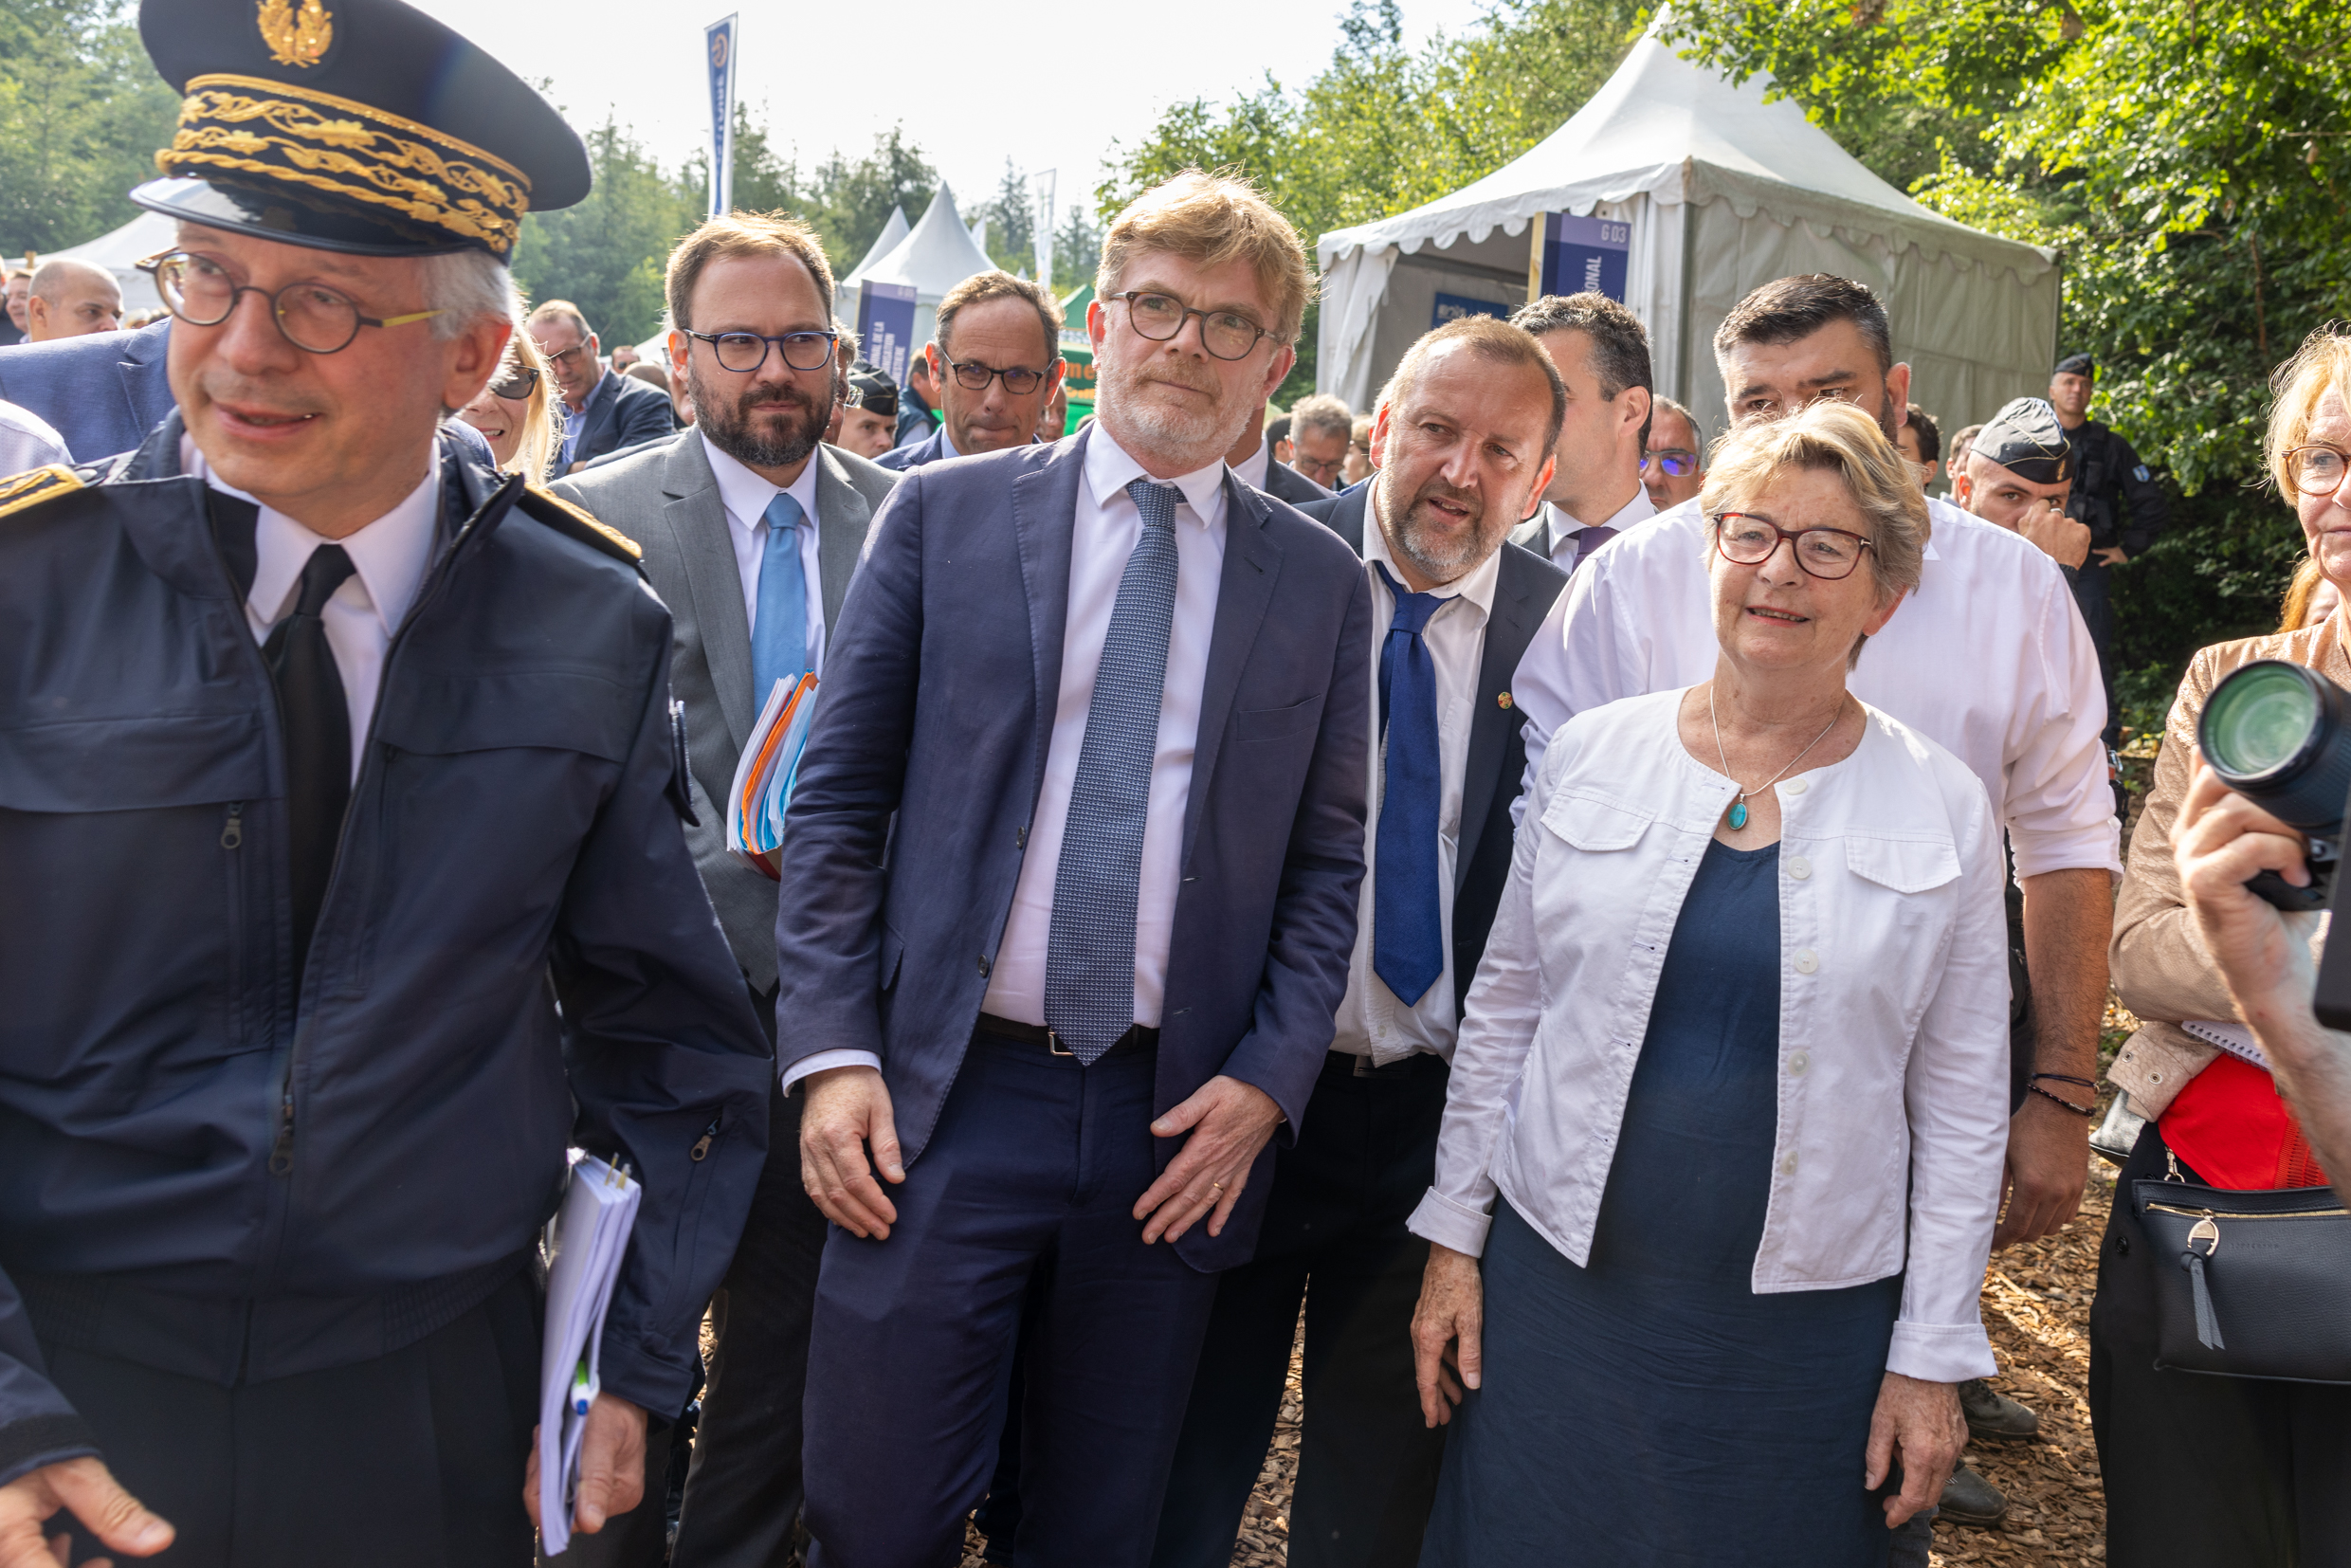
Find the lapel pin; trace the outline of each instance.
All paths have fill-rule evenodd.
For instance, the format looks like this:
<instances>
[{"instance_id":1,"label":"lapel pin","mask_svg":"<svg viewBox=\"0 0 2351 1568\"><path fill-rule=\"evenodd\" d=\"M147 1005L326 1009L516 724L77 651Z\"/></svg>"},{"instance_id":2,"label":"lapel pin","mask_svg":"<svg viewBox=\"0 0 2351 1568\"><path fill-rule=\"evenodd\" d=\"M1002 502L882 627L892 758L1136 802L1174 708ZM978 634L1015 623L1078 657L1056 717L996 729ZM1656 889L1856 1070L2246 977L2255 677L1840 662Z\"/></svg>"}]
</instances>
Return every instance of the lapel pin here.
<instances>
[{"instance_id":1,"label":"lapel pin","mask_svg":"<svg viewBox=\"0 0 2351 1568\"><path fill-rule=\"evenodd\" d=\"M1500 709L1510 710L1514 705L1511 694L1507 691L1503 691L1497 695L1497 702Z\"/></svg>"}]
</instances>

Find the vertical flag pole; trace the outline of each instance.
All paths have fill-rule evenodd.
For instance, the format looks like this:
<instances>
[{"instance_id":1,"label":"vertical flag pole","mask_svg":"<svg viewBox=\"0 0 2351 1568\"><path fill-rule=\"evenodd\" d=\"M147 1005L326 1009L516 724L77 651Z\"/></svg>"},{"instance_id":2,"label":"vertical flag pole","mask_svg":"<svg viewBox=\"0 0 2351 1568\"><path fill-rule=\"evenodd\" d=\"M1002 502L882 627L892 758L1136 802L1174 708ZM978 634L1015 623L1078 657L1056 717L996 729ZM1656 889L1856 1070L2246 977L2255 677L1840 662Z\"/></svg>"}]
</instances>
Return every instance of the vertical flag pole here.
<instances>
[{"instance_id":1,"label":"vertical flag pole","mask_svg":"<svg viewBox=\"0 0 2351 1568\"><path fill-rule=\"evenodd\" d=\"M705 28L713 131L709 216L719 216L730 210L732 203L732 157L734 143L733 107L735 99L738 15L732 14Z\"/></svg>"},{"instance_id":2,"label":"vertical flag pole","mask_svg":"<svg viewBox=\"0 0 2351 1568\"><path fill-rule=\"evenodd\" d=\"M1057 190L1057 171L1049 170L1031 176L1036 192L1037 212L1032 225L1035 260L1035 280L1050 291L1053 287L1055 202Z\"/></svg>"}]
</instances>

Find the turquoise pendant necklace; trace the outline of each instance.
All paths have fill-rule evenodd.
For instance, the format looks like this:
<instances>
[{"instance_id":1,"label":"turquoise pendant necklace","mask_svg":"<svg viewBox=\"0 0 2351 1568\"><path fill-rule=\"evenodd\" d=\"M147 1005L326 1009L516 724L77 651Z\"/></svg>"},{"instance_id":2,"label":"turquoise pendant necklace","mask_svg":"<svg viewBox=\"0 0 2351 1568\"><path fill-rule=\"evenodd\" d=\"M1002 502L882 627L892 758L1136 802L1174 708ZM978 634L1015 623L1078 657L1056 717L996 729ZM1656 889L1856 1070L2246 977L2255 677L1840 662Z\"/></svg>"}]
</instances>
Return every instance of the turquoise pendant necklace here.
<instances>
[{"instance_id":1,"label":"turquoise pendant necklace","mask_svg":"<svg viewBox=\"0 0 2351 1568\"><path fill-rule=\"evenodd\" d=\"M1746 802L1750 794L1769 788L1789 772L1826 738L1841 718L1844 704L1841 700L1827 727L1785 766L1753 791L1740 787L1725 816L1726 825L1734 831L1742 830L1750 820ZM1716 713L1713 683L1709 683L1709 717L1718 747L1718 757L1724 775L1730 776Z\"/></svg>"}]
</instances>

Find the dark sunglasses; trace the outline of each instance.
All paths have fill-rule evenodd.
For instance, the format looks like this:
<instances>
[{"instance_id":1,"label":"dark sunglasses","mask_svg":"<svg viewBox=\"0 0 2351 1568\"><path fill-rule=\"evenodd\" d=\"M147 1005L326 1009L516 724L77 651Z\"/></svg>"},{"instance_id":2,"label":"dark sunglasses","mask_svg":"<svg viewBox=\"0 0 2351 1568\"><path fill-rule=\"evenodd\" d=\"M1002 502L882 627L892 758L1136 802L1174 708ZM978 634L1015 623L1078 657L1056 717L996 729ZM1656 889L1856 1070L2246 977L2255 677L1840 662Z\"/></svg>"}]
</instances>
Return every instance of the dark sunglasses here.
<instances>
[{"instance_id":1,"label":"dark sunglasses","mask_svg":"<svg viewBox=\"0 0 2351 1568\"><path fill-rule=\"evenodd\" d=\"M490 387L492 394L503 399L519 401L526 400L536 389L540 377L539 369L529 367L519 367Z\"/></svg>"}]
</instances>

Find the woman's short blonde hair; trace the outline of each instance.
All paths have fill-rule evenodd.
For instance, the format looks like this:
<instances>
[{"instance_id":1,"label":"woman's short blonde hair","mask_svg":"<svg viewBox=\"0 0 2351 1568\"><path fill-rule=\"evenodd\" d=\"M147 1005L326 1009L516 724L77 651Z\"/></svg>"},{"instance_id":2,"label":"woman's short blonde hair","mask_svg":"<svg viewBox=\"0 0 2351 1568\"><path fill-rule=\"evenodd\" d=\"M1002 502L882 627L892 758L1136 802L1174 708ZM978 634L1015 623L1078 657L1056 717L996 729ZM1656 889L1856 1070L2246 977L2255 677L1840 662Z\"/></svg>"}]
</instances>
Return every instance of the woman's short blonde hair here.
<instances>
[{"instance_id":1,"label":"woman's short blonde hair","mask_svg":"<svg viewBox=\"0 0 2351 1568\"><path fill-rule=\"evenodd\" d=\"M1925 497L1906 458L1869 415L1849 402L1825 397L1784 418L1739 424L1718 442L1709 460L1700 498L1701 510L1709 518L1748 504L1781 473L1791 471L1837 472L1864 519L1871 544L1868 559L1882 603L1919 585L1930 523Z\"/></svg>"},{"instance_id":2,"label":"woman's short blonde hair","mask_svg":"<svg viewBox=\"0 0 2351 1568\"><path fill-rule=\"evenodd\" d=\"M2286 453L2305 443L2319 403L2329 389L2337 392L2351 410L2351 330L2332 321L2313 331L2289 358L2277 367L2271 376L2272 407L2265 443L2265 456L2270 479L2289 501L2298 494L2286 468Z\"/></svg>"},{"instance_id":3,"label":"woman's short blonde hair","mask_svg":"<svg viewBox=\"0 0 2351 1568\"><path fill-rule=\"evenodd\" d=\"M1213 268L1237 259L1248 262L1275 319L1266 325L1279 347L1295 343L1315 283L1299 233L1251 183L1235 175L1191 169L1142 193L1114 218L1105 237L1096 281L1097 296L1106 301L1120 291L1127 267L1139 254L1160 251Z\"/></svg>"}]
</instances>

